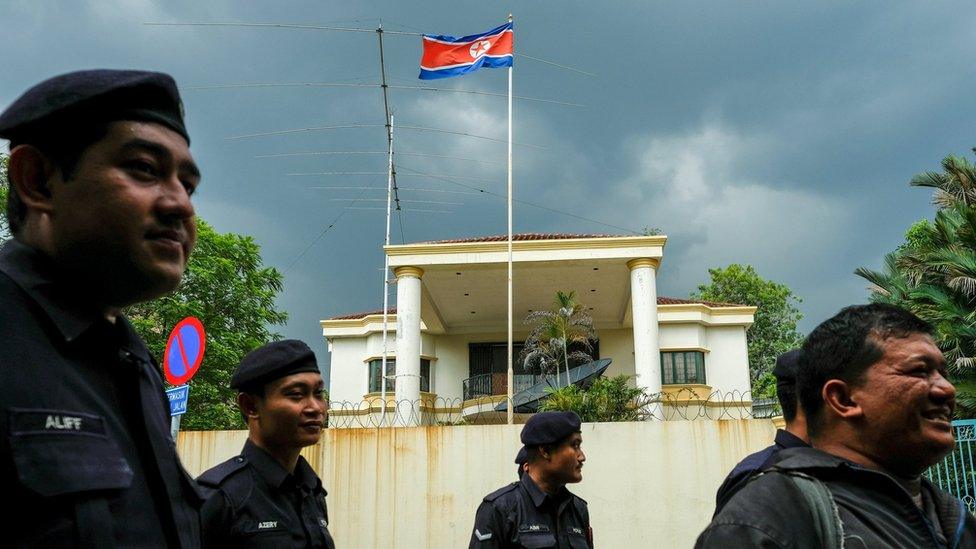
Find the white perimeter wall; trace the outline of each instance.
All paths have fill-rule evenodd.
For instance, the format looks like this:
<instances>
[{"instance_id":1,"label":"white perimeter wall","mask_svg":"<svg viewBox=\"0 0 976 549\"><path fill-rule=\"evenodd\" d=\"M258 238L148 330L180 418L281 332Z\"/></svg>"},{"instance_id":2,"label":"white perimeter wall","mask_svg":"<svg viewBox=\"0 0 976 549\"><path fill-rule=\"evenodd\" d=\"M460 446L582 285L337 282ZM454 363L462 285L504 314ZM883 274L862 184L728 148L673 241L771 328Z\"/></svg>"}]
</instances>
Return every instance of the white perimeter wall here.
<instances>
[{"instance_id":1,"label":"white perimeter wall","mask_svg":"<svg viewBox=\"0 0 976 549\"><path fill-rule=\"evenodd\" d=\"M327 488L331 531L338 547L372 549L398 547L439 549L466 547L472 530L475 510L484 495L516 479L516 470L512 461L518 448L520 426L477 426L326 430L321 442L303 452ZM771 443L775 428L769 420L696 421L603 423L583 424L583 448L587 456L583 482L569 487L588 502L597 547L605 549L690 547L713 513L715 491L729 470L742 457ZM188 470L193 476L239 453L246 437L245 431L180 432L177 447Z\"/></svg>"}]
</instances>

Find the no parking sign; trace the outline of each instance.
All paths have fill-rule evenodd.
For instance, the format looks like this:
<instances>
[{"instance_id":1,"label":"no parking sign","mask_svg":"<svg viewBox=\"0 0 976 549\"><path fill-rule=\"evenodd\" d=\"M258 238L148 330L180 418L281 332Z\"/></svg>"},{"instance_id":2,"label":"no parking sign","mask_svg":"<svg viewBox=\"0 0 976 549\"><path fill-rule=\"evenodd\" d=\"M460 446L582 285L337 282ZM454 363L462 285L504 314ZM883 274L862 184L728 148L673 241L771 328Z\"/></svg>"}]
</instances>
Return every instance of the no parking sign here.
<instances>
[{"instance_id":1,"label":"no parking sign","mask_svg":"<svg viewBox=\"0 0 976 549\"><path fill-rule=\"evenodd\" d=\"M180 321L174 328L169 337L164 354L163 364L166 380L172 385L177 386L186 383L197 371L202 363L206 346L206 336L202 323L195 317L187 317Z\"/></svg>"}]
</instances>

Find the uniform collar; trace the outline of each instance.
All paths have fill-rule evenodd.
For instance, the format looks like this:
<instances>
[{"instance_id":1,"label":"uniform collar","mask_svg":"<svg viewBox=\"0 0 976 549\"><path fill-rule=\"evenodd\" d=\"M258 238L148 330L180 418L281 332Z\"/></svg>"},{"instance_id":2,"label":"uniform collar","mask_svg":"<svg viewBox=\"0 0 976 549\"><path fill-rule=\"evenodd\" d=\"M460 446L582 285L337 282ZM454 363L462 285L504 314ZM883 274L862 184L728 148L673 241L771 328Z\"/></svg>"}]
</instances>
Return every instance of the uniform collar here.
<instances>
[{"instance_id":1,"label":"uniform collar","mask_svg":"<svg viewBox=\"0 0 976 549\"><path fill-rule=\"evenodd\" d=\"M783 429L778 429L775 436L775 443L778 447L782 448L809 447L809 444L802 439L792 433Z\"/></svg>"},{"instance_id":2,"label":"uniform collar","mask_svg":"<svg viewBox=\"0 0 976 549\"><path fill-rule=\"evenodd\" d=\"M567 497L569 493L565 487L561 487L555 496L550 496L539 488L528 473L522 475L520 482L529 495L534 505L539 509L549 499L555 502L561 501Z\"/></svg>"},{"instance_id":3,"label":"uniform collar","mask_svg":"<svg viewBox=\"0 0 976 549\"><path fill-rule=\"evenodd\" d=\"M53 262L42 252L12 238L0 250L0 272L4 273L28 295L41 308L54 324L66 342L72 342L98 322L106 322L97 308L92 303L79 299L77 292L71 291L70 286L57 276L57 269ZM120 340L120 347L146 362L152 362L147 349L130 324L123 316L119 314L115 326L115 330Z\"/></svg>"},{"instance_id":4,"label":"uniform collar","mask_svg":"<svg viewBox=\"0 0 976 549\"><path fill-rule=\"evenodd\" d=\"M297 484L311 491L321 486L320 480L303 456L299 456L294 473L290 474L266 451L258 446L248 439L243 447L242 454L268 484L276 488L282 488L291 478Z\"/></svg>"}]
</instances>

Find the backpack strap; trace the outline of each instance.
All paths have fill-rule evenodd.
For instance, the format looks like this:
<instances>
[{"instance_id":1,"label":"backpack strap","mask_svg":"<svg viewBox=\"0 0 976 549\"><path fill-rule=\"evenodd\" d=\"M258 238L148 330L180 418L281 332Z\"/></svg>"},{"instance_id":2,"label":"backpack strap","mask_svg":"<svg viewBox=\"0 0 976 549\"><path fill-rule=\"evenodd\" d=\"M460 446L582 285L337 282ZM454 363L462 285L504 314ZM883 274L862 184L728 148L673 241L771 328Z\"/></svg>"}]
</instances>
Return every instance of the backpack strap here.
<instances>
[{"instance_id":1,"label":"backpack strap","mask_svg":"<svg viewBox=\"0 0 976 549\"><path fill-rule=\"evenodd\" d=\"M773 469L774 471L784 475L791 480L802 496L807 508L810 510L816 531L820 533L822 547L829 548L844 548L844 528L836 503L831 493L824 483L814 477L807 474L792 470L788 471Z\"/></svg>"}]
</instances>

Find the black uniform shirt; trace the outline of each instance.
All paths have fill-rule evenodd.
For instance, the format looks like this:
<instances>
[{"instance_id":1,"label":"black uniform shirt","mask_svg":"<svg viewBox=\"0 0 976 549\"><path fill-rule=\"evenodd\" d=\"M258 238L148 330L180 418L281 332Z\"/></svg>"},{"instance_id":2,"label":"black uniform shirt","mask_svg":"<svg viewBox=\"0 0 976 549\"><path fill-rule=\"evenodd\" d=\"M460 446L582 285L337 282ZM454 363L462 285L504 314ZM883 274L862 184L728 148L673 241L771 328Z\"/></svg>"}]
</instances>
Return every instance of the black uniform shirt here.
<instances>
[{"instance_id":1,"label":"black uniform shirt","mask_svg":"<svg viewBox=\"0 0 976 549\"><path fill-rule=\"evenodd\" d=\"M557 548L588 549L593 547L588 511L586 502L563 487L555 497L547 495L534 482L529 474L524 474L520 480L486 496L478 509L469 549L536 548Z\"/></svg>"},{"instance_id":2,"label":"black uniform shirt","mask_svg":"<svg viewBox=\"0 0 976 549\"><path fill-rule=\"evenodd\" d=\"M5 542L13 546L60 547L90 546L135 547L199 547L199 494L180 464L169 431L168 405L160 375L142 342L122 316L113 325L103 317L77 288L62 282L73 273L60 273L43 254L15 240L0 248L0 455L0 490L8 504L4 510Z\"/></svg>"},{"instance_id":3,"label":"black uniform shirt","mask_svg":"<svg viewBox=\"0 0 976 549\"><path fill-rule=\"evenodd\" d=\"M290 474L269 454L248 440L239 456L231 459L207 471L197 480L206 490L211 491L201 511L204 546L209 547L271 547L278 549L295 547L336 548L328 529L328 518L325 500L326 493L320 480L306 460L300 456L294 473Z\"/></svg>"}]
</instances>

